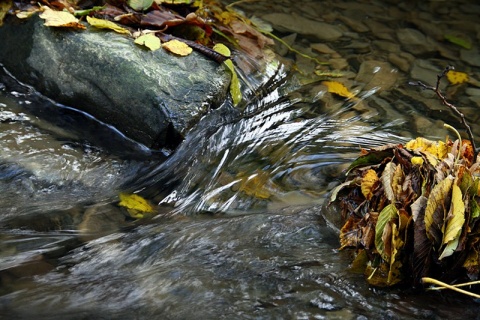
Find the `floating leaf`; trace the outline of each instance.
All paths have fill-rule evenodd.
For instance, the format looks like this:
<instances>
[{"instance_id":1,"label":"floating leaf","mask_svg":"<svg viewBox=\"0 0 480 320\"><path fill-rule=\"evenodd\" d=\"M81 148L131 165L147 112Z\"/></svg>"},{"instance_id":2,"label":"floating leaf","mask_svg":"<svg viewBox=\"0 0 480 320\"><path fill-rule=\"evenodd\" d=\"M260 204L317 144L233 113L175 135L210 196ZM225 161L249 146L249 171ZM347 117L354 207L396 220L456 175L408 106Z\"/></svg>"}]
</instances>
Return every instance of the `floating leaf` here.
<instances>
[{"instance_id":1,"label":"floating leaf","mask_svg":"<svg viewBox=\"0 0 480 320\"><path fill-rule=\"evenodd\" d=\"M446 40L447 40L466 49L471 49L472 47L471 41L469 40L467 36L460 34L456 35L452 34L447 34L444 36Z\"/></svg>"},{"instance_id":2,"label":"floating leaf","mask_svg":"<svg viewBox=\"0 0 480 320\"><path fill-rule=\"evenodd\" d=\"M162 44L163 48L171 52L180 56L186 56L192 53L193 49L185 43L181 41L174 39Z\"/></svg>"},{"instance_id":3,"label":"floating leaf","mask_svg":"<svg viewBox=\"0 0 480 320\"><path fill-rule=\"evenodd\" d=\"M235 68L231 59L226 59L224 63L230 71L232 76L230 86L230 93L232 97L233 103L235 106L239 104L242 99L242 96L240 82L237 74ZM224 45L219 43L212 48L217 52L225 56L230 57L231 53L229 49Z\"/></svg>"},{"instance_id":4,"label":"floating leaf","mask_svg":"<svg viewBox=\"0 0 480 320\"><path fill-rule=\"evenodd\" d=\"M339 82L335 81L323 81L322 84L326 86L328 91L329 92L350 99L354 97L355 95L349 91L346 87L346 86Z\"/></svg>"},{"instance_id":5,"label":"floating leaf","mask_svg":"<svg viewBox=\"0 0 480 320\"><path fill-rule=\"evenodd\" d=\"M133 218L143 218L144 213L150 213L154 211L154 208L142 197L136 194L119 193L120 200L119 205L125 207Z\"/></svg>"},{"instance_id":6,"label":"floating leaf","mask_svg":"<svg viewBox=\"0 0 480 320\"><path fill-rule=\"evenodd\" d=\"M427 201L427 205L425 211L425 226L427 235L429 239L437 244L441 242L442 236L442 231L444 219L446 215L445 209L448 205L446 201L452 187L453 181L453 177L450 175L436 185L435 185L430 194Z\"/></svg>"},{"instance_id":7,"label":"floating leaf","mask_svg":"<svg viewBox=\"0 0 480 320\"><path fill-rule=\"evenodd\" d=\"M148 33L148 34L143 35L135 39L134 43L145 46L151 50L152 51L158 50L162 47L160 39L152 33Z\"/></svg>"},{"instance_id":8,"label":"floating leaf","mask_svg":"<svg viewBox=\"0 0 480 320\"><path fill-rule=\"evenodd\" d=\"M121 34L126 34L130 35L130 31L124 28L113 22L107 20L95 18L93 17L87 16L87 22L91 25L96 28L105 29L109 29Z\"/></svg>"},{"instance_id":9,"label":"floating leaf","mask_svg":"<svg viewBox=\"0 0 480 320\"><path fill-rule=\"evenodd\" d=\"M127 4L133 9L137 11L144 11L151 7L154 1L152 0L127 0Z\"/></svg>"},{"instance_id":10,"label":"floating leaf","mask_svg":"<svg viewBox=\"0 0 480 320\"><path fill-rule=\"evenodd\" d=\"M369 169L365 174L362 179L361 185L361 189L362 193L367 200L369 200L372 198L374 190L378 183L379 179L376 173L373 169Z\"/></svg>"},{"instance_id":11,"label":"floating leaf","mask_svg":"<svg viewBox=\"0 0 480 320\"><path fill-rule=\"evenodd\" d=\"M446 73L446 76L449 82L454 85L461 84L467 82L469 79L468 74L461 72L450 70Z\"/></svg>"},{"instance_id":12,"label":"floating leaf","mask_svg":"<svg viewBox=\"0 0 480 320\"><path fill-rule=\"evenodd\" d=\"M390 262L390 255L387 254L385 250L385 243L382 238L384 234L385 228L392 219L397 216L397 209L394 204L390 204L385 207L379 214L375 229L375 246L377 250L382 257L383 261Z\"/></svg>"},{"instance_id":13,"label":"floating leaf","mask_svg":"<svg viewBox=\"0 0 480 320\"><path fill-rule=\"evenodd\" d=\"M45 11L40 14L40 18L44 19L45 21L44 25L51 27L63 27L79 29L87 29L84 25L80 23L78 19L70 13L65 11L55 11L45 6Z\"/></svg>"}]
</instances>

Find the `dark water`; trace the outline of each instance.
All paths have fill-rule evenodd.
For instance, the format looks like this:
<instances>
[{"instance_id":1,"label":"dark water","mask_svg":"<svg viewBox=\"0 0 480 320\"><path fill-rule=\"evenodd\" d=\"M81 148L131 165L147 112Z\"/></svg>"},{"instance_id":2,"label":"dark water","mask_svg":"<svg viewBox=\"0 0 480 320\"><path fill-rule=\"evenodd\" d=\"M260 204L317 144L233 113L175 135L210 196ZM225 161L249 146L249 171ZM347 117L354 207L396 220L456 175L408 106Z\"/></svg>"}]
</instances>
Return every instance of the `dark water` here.
<instances>
[{"instance_id":1,"label":"dark water","mask_svg":"<svg viewBox=\"0 0 480 320\"><path fill-rule=\"evenodd\" d=\"M377 49L366 52L359 42L388 41L377 31L383 27L404 27L405 21L380 18L381 10L391 11L397 6L360 2L350 9L347 2L325 3L322 11L308 10L323 2L307 1L301 9L287 0L242 6L248 15L265 11L296 13L325 22L331 15L344 13L349 19L366 10L381 24L375 29L356 34L347 28L342 38L328 42L348 63L339 79L358 91L357 98L349 101L332 95L310 75L316 66L289 52L284 54L285 65L296 64L297 70L272 64L257 77L248 79L252 86L263 88L246 94L244 110L234 110L228 103L204 117L179 148L167 159L124 138L112 128L46 99L3 75L0 96L1 135L0 183L0 315L7 318L72 319L102 318L109 319L213 319L218 318L269 319L423 319L478 318L479 304L472 299L444 293L418 293L407 288L387 290L369 288L362 276L349 268L353 252L338 250L338 220L334 210L324 209L329 190L343 179L343 171L358 154L359 148L404 142L418 135L444 140L446 133L441 118L457 123L434 97L407 85L412 72L402 71L390 63L388 71L395 70L395 82L387 87L389 75L372 84L372 74L379 74L391 53ZM125 210L117 206L119 191L137 191L158 206L154 217L138 221L127 219ZM308 49L311 44L320 42L315 36L299 34L294 43L300 49ZM420 58L440 66L451 61L433 53L423 54ZM360 70L367 56L379 70L370 72ZM468 67L471 74L478 75L478 67ZM279 31L278 36L289 36L289 31ZM460 67L467 67L466 62L458 61ZM339 59L320 55L319 59ZM427 9L418 6L419 15Z\"/></svg>"}]
</instances>

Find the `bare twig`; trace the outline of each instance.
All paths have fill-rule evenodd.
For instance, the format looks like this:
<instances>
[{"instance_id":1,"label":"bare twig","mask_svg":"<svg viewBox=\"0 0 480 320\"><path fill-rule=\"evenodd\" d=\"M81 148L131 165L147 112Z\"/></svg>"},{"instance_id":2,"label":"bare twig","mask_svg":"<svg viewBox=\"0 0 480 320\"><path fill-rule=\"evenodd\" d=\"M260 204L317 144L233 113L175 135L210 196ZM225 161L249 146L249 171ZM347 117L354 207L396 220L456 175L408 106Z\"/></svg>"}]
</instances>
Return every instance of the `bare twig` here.
<instances>
[{"instance_id":1,"label":"bare twig","mask_svg":"<svg viewBox=\"0 0 480 320\"><path fill-rule=\"evenodd\" d=\"M437 280L432 278L427 277L423 277L422 280L423 283L428 283L432 284L461 293L478 299L479 297L480 299L480 295L464 290L460 289L456 287Z\"/></svg>"},{"instance_id":2,"label":"bare twig","mask_svg":"<svg viewBox=\"0 0 480 320\"><path fill-rule=\"evenodd\" d=\"M409 82L409 84L422 87L424 89L430 90L434 91L444 105L450 108L454 113L460 117L462 123L466 129L473 148L473 163L475 163L477 159L477 151L473 134L470 126L467 122L463 113L458 110L456 106L447 101L446 97L442 93L439 88L441 80L450 70L454 70L454 66L447 66L441 74L437 75L437 81L435 87L427 85L420 81L414 82Z\"/></svg>"}]
</instances>

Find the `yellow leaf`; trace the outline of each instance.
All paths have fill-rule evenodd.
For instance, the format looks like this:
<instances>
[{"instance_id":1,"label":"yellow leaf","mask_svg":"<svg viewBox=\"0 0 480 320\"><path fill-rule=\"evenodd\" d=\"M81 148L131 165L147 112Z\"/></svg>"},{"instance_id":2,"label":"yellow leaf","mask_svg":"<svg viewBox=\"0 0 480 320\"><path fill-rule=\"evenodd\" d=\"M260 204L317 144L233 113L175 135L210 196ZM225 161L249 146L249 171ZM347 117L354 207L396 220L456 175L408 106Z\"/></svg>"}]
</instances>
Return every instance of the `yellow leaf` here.
<instances>
[{"instance_id":1,"label":"yellow leaf","mask_svg":"<svg viewBox=\"0 0 480 320\"><path fill-rule=\"evenodd\" d=\"M125 207L133 218L143 218L143 213L150 213L154 211L153 206L146 200L142 197L136 194L132 194L120 193L119 196L120 200L119 205Z\"/></svg>"},{"instance_id":2,"label":"yellow leaf","mask_svg":"<svg viewBox=\"0 0 480 320\"><path fill-rule=\"evenodd\" d=\"M40 18L44 19L45 21L44 25L52 27L63 27L79 29L86 29L86 27L82 24L79 21L75 16L68 12L64 11L55 11L45 6L44 12L40 13Z\"/></svg>"},{"instance_id":3,"label":"yellow leaf","mask_svg":"<svg viewBox=\"0 0 480 320\"><path fill-rule=\"evenodd\" d=\"M193 49L185 43L181 41L175 39L164 43L162 46L165 49L175 54L182 56L186 56L192 53Z\"/></svg>"},{"instance_id":4,"label":"yellow leaf","mask_svg":"<svg viewBox=\"0 0 480 320\"><path fill-rule=\"evenodd\" d=\"M322 84L326 86L328 90L328 92L350 99L354 97L355 95L350 92L342 83L335 81L323 81Z\"/></svg>"},{"instance_id":5,"label":"yellow leaf","mask_svg":"<svg viewBox=\"0 0 480 320\"><path fill-rule=\"evenodd\" d=\"M395 223L388 224L392 219L398 215L398 211L394 204L391 204L383 208L379 215L375 228L375 246L377 250L381 256L383 260L389 263L391 255L391 250L386 250L386 245L391 245L391 238L386 236L387 232L392 230L387 227L388 225L391 229Z\"/></svg>"},{"instance_id":6,"label":"yellow leaf","mask_svg":"<svg viewBox=\"0 0 480 320\"><path fill-rule=\"evenodd\" d=\"M438 239L439 234L443 226L443 221L445 214L445 208L447 205L445 201L452 187L453 181L453 177L450 175L444 179L434 186L429 196L427 201L427 205L425 211L425 225L427 237L432 241L437 243L442 239Z\"/></svg>"},{"instance_id":7,"label":"yellow leaf","mask_svg":"<svg viewBox=\"0 0 480 320\"><path fill-rule=\"evenodd\" d=\"M231 59L226 59L224 63L230 71L232 76L230 86L230 93L232 97L233 103L236 106L241 102L242 98L241 88L239 79L234 67L234 65ZM216 44L213 48L215 51L227 57L231 56L231 52L230 52L229 48L222 44Z\"/></svg>"},{"instance_id":8,"label":"yellow leaf","mask_svg":"<svg viewBox=\"0 0 480 320\"><path fill-rule=\"evenodd\" d=\"M365 174L362 179L361 186L361 190L366 199L369 200L372 198L374 190L379 180L377 174L373 169L369 169Z\"/></svg>"},{"instance_id":9,"label":"yellow leaf","mask_svg":"<svg viewBox=\"0 0 480 320\"><path fill-rule=\"evenodd\" d=\"M415 156L411 158L411 162L413 165L417 165L419 166L423 165L424 161L422 157L420 156Z\"/></svg>"},{"instance_id":10,"label":"yellow leaf","mask_svg":"<svg viewBox=\"0 0 480 320\"><path fill-rule=\"evenodd\" d=\"M145 46L151 50L152 51L158 50L161 46L161 42L159 38L153 34L149 33L141 36L136 39L135 39L134 43Z\"/></svg>"},{"instance_id":11,"label":"yellow leaf","mask_svg":"<svg viewBox=\"0 0 480 320\"><path fill-rule=\"evenodd\" d=\"M412 150L415 150L429 153L433 155L439 159L443 159L447 156L448 150L447 146L444 142L440 141L436 142L426 139L422 137L418 137L414 140L412 140L405 144L405 148Z\"/></svg>"},{"instance_id":12,"label":"yellow leaf","mask_svg":"<svg viewBox=\"0 0 480 320\"><path fill-rule=\"evenodd\" d=\"M387 284L391 286L401 281L402 277L401 269L402 265L401 261L396 258L399 256L404 243L401 238L398 230L396 224L392 224L392 251L390 261L390 266L387 280Z\"/></svg>"},{"instance_id":13,"label":"yellow leaf","mask_svg":"<svg viewBox=\"0 0 480 320\"><path fill-rule=\"evenodd\" d=\"M446 74L446 76L449 82L454 85L459 84L461 84L467 82L469 78L467 74L462 72L452 71L454 70L449 70Z\"/></svg>"},{"instance_id":14,"label":"yellow leaf","mask_svg":"<svg viewBox=\"0 0 480 320\"><path fill-rule=\"evenodd\" d=\"M0 26L4 25L3 24L4 17L5 17L9 10L12 5L12 0L5 0L0 2Z\"/></svg>"},{"instance_id":15,"label":"yellow leaf","mask_svg":"<svg viewBox=\"0 0 480 320\"><path fill-rule=\"evenodd\" d=\"M93 17L87 16L87 22L92 26L96 28L103 29L109 29L121 34L126 34L131 35L130 31L120 26L113 22L107 20L95 18Z\"/></svg>"},{"instance_id":16,"label":"yellow leaf","mask_svg":"<svg viewBox=\"0 0 480 320\"><path fill-rule=\"evenodd\" d=\"M454 252L458 245L458 243L461 233L462 228L465 222L465 204L464 204L461 190L455 183L452 188L452 194L451 205L449 213L447 217L446 225L445 229L442 243L447 245L438 259L442 259L449 256Z\"/></svg>"}]
</instances>

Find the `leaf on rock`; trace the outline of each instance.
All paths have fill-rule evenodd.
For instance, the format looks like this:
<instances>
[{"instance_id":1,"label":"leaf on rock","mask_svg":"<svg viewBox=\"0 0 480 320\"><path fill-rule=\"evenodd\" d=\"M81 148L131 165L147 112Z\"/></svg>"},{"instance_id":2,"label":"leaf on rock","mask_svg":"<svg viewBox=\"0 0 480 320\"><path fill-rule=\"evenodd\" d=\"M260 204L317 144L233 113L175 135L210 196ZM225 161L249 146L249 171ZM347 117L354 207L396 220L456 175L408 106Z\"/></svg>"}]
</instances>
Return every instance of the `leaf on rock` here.
<instances>
[{"instance_id":1,"label":"leaf on rock","mask_svg":"<svg viewBox=\"0 0 480 320\"><path fill-rule=\"evenodd\" d=\"M453 182L453 176L449 175L443 180L434 186L427 201L427 205L425 211L425 225L427 237L436 244L440 244L442 239L442 231L445 217L449 202L449 197Z\"/></svg>"},{"instance_id":2,"label":"leaf on rock","mask_svg":"<svg viewBox=\"0 0 480 320\"><path fill-rule=\"evenodd\" d=\"M120 203L117 205L127 208L128 211L131 217L136 218L143 218L144 213L152 213L154 210L153 206L146 200L142 197L136 194L119 193Z\"/></svg>"},{"instance_id":3,"label":"leaf on rock","mask_svg":"<svg viewBox=\"0 0 480 320\"><path fill-rule=\"evenodd\" d=\"M449 70L446 74L446 76L449 82L453 85L461 84L466 82L470 79L469 78L467 74L463 72L459 72L451 70Z\"/></svg>"},{"instance_id":4,"label":"leaf on rock","mask_svg":"<svg viewBox=\"0 0 480 320\"><path fill-rule=\"evenodd\" d=\"M162 47L160 39L152 33L148 33L148 34L143 35L135 39L134 43L145 46L151 50L152 51L158 50Z\"/></svg>"},{"instance_id":5,"label":"leaf on rock","mask_svg":"<svg viewBox=\"0 0 480 320\"><path fill-rule=\"evenodd\" d=\"M377 173L372 169L368 169L370 170L367 170L362 179L361 185L361 189L362 193L367 200L370 200L372 197L375 189L378 184L379 180Z\"/></svg>"},{"instance_id":6,"label":"leaf on rock","mask_svg":"<svg viewBox=\"0 0 480 320\"><path fill-rule=\"evenodd\" d=\"M341 83L336 81L322 81L322 84L326 86L328 91L328 92L339 95L339 96L344 97L350 99L356 96L354 95L356 94L351 93L344 84Z\"/></svg>"},{"instance_id":7,"label":"leaf on rock","mask_svg":"<svg viewBox=\"0 0 480 320\"><path fill-rule=\"evenodd\" d=\"M81 23L79 21L75 16L68 12L64 11L56 11L49 8L45 6L45 11L40 14L40 18L44 19L45 21L44 25L51 27L61 27L79 29L86 29L86 27Z\"/></svg>"},{"instance_id":8,"label":"leaf on rock","mask_svg":"<svg viewBox=\"0 0 480 320\"><path fill-rule=\"evenodd\" d=\"M231 59L228 59L223 62L227 67L231 73L230 93L232 97L233 103L236 106L241 102L242 98L240 82L237 74L235 68ZM230 57L231 55L229 48L224 45L219 43L212 48L217 52L225 56Z\"/></svg>"},{"instance_id":9,"label":"leaf on rock","mask_svg":"<svg viewBox=\"0 0 480 320\"><path fill-rule=\"evenodd\" d=\"M139 11L144 11L151 7L154 1L152 0L127 0L127 4L134 10Z\"/></svg>"},{"instance_id":10,"label":"leaf on rock","mask_svg":"<svg viewBox=\"0 0 480 320\"><path fill-rule=\"evenodd\" d=\"M193 49L185 43L181 41L174 39L169 41L162 44L162 47L170 52L180 56L186 56L192 53Z\"/></svg>"},{"instance_id":11,"label":"leaf on rock","mask_svg":"<svg viewBox=\"0 0 480 320\"><path fill-rule=\"evenodd\" d=\"M96 28L103 29L109 29L121 34L126 34L131 35L130 31L124 28L113 22L107 20L95 18L93 17L87 16L87 22L92 26Z\"/></svg>"},{"instance_id":12,"label":"leaf on rock","mask_svg":"<svg viewBox=\"0 0 480 320\"><path fill-rule=\"evenodd\" d=\"M390 204L385 207L379 214L375 230L375 246L384 261L390 262L390 256L391 252L386 252L385 247L385 242L386 236L384 235L386 227L391 220L396 217L398 213L396 208L394 204ZM387 227L387 232L389 229ZM391 226L390 229L391 232ZM387 240L390 241L390 239Z\"/></svg>"}]
</instances>

